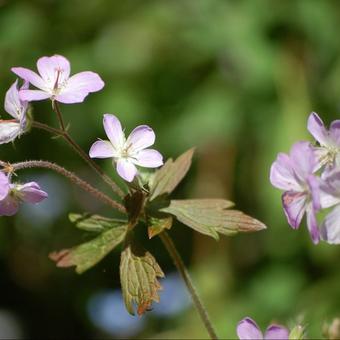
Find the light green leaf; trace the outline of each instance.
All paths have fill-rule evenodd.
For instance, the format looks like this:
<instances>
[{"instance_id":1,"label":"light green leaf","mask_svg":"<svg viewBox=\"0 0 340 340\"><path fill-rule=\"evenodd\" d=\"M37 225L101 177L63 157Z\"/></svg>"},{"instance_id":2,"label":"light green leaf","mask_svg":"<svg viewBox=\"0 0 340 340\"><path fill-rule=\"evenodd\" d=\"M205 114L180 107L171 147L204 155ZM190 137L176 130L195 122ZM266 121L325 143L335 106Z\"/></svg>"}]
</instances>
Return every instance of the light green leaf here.
<instances>
[{"instance_id":1,"label":"light green leaf","mask_svg":"<svg viewBox=\"0 0 340 340\"><path fill-rule=\"evenodd\" d=\"M161 217L163 218L149 217L148 220L148 235L150 239L157 235L166 229L170 229L172 225L173 221L173 220L172 216Z\"/></svg>"},{"instance_id":2,"label":"light green leaf","mask_svg":"<svg viewBox=\"0 0 340 340\"><path fill-rule=\"evenodd\" d=\"M199 232L217 239L219 238L218 233L220 233L228 236L233 235L238 232L246 232L262 230L266 228L264 224L253 218L237 210L225 210L228 208L233 206L233 203L229 201L220 199L194 199L192 200L172 200L168 207L161 209L161 211L172 214L181 222Z\"/></svg>"},{"instance_id":3,"label":"light green leaf","mask_svg":"<svg viewBox=\"0 0 340 340\"><path fill-rule=\"evenodd\" d=\"M53 261L55 261L58 267L67 267L76 266L76 272L80 274L84 272L95 265L107 255L111 251L125 239L128 227L126 224L109 230L102 233L97 237L90 241L75 247L51 253L49 256Z\"/></svg>"},{"instance_id":4,"label":"light green leaf","mask_svg":"<svg viewBox=\"0 0 340 340\"><path fill-rule=\"evenodd\" d=\"M158 290L160 290L161 286L157 278L160 277L164 277L164 274L153 256L148 252L142 249L137 249L136 246L129 243L121 254L120 277L124 301L128 312L133 315L135 314L134 305L135 303L137 307L137 314L141 315L149 309L153 301L159 302Z\"/></svg>"},{"instance_id":5,"label":"light green leaf","mask_svg":"<svg viewBox=\"0 0 340 340\"><path fill-rule=\"evenodd\" d=\"M183 154L174 161L171 159L167 160L163 167L156 171L149 185L150 189L150 201L161 195L166 194L170 194L176 187L185 176L190 168L194 151L193 148Z\"/></svg>"},{"instance_id":6,"label":"light green leaf","mask_svg":"<svg viewBox=\"0 0 340 340\"><path fill-rule=\"evenodd\" d=\"M91 214L85 213L84 214L70 213L69 216L70 221L75 224L77 228L88 231L93 232L102 232L115 227L120 226L127 223L127 221L116 219L108 218L98 215Z\"/></svg>"}]
</instances>

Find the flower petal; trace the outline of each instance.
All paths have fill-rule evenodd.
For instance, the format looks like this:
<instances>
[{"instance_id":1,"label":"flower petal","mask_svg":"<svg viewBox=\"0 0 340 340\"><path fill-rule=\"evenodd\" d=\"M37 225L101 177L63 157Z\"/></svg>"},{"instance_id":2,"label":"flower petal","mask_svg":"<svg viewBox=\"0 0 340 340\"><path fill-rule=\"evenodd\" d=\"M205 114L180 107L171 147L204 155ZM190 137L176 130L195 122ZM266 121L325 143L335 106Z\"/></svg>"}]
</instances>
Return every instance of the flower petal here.
<instances>
[{"instance_id":1,"label":"flower petal","mask_svg":"<svg viewBox=\"0 0 340 340\"><path fill-rule=\"evenodd\" d=\"M20 198L24 201L30 203L38 203L48 197L48 194L40 189L40 186L35 182L30 182L23 185L18 186L17 189L20 193Z\"/></svg>"},{"instance_id":2,"label":"flower petal","mask_svg":"<svg viewBox=\"0 0 340 340\"><path fill-rule=\"evenodd\" d=\"M4 174L4 173L0 171L0 201L4 199L8 194L10 189L10 186L8 176Z\"/></svg>"},{"instance_id":3,"label":"flower petal","mask_svg":"<svg viewBox=\"0 0 340 340\"><path fill-rule=\"evenodd\" d=\"M279 153L275 162L272 164L270 172L270 180L273 186L283 190L297 190L301 189L301 188L294 173L293 167L290 159L288 155L283 153Z\"/></svg>"},{"instance_id":4,"label":"flower petal","mask_svg":"<svg viewBox=\"0 0 340 340\"><path fill-rule=\"evenodd\" d=\"M27 81L36 87L43 90L47 90L47 85L45 82L39 75L32 71L26 68L20 67L14 67L10 70L21 78Z\"/></svg>"},{"instance_id":5,"label":"flower petal","mask_svg":"<svg viewBox=\"0 0 340 340\"><path fill-rule=\"evenodd\" d=\"M264 336L264 339L269 340L288 340L289 338L289 330L286 328L282 326L273 324L274 325L270 325L267 329Z\"/></svg>"},{"instance_id":6,"label":"flower petal","mask_svg":"<svg viewBox=\"0 0 340 340\"><path fill-rule=\"evenodd\" d=\"M16 122L4 120L0 120L0 144L5 144L13 141L21 134L22 130L22 129L19 122Z\"/></svg>"},{"instance_id":7,"label":"flower petal","mask_svg":"<svg viewBox=\"0 0 340 340\"><path fill-rule=\"evenodd\" d=\"M263 335L255 321L248 317L246 317L238 323L237 328L237 334L240 340L246 340L248 339L251 340L255 340L263 339Z\"/></svg>"},{"instance_id":8,"label":"flower petal","mask_svg":"<svg viewBox=\"0 0 340 340\"><path fill-rule=\"evenodd\" d=\"M317 222L314 208L313 207L311 203L306 210L307 222L307 226L311 237L314 244L318 244L320 239L320 231L319 231Z\"/></svg>"},{"instance_id":9,"label":"flower petal","mask_svg":"<svg viewBox=\"0 0 340 340\"><path fill-rule=\"evenodd\" d=\"M129 182L132 182L134 178L137 173L137 170L134 164L125 159L119 159L117 162L117 171L120 177Z\"/></svg>"},{"instance_id":10,"label":"flower petal","mask_svg":"<svg viewBox=\"0 0 340 340\"><path fill-rule=\"evenodd\" d=\"M83 102L85 98L88 94L92 92L96 92L100 90L104 87L104 83L100 76L93 72L87 71L76 74L68 79L66 83L66 87L61 90L60 94L55 97L57 101L64 103L78 103Z\"/></svg>"},{"instance_id":11,"label":"flower petal","mask_svg":"<svg viewBox=\"0 0 340 340\"><path fill-rule=\"evenodd\" d=\"M154 144L155 140L155 134L154 132L149 126L145 125L140 125L142 126L138 126L132 131L127 140L127 145L131 145L131 151L136 152L137 152L150 146Z\"/></svg>"},{"instance_id":12,"label":"flower petal","mask_svg":"<svg viewBox=\"0 0 340 340\"><path fill-rule=\"evenodd\" d=\"M332 141L334 142L335 146L340 146L340 120L336 120L332 122L330 126L329 133L330 136Z\"/></svg>"},{"instance_id":13,"label":"flower petal","mask_svg":"<svg viewBox=\"0 0 340 340\"><path fill-rule=\"evenodd\" d=\"M340 203L340 171L339 169L335 169L333 170L328 172L324 175L320 181L320 199L322 208L328 208L332 206Z\"/></svg>"},{"instance_id":14,"label":"flower petal","mask_svg":"<svg viewBox=\"0 0 340 340\"><path fill-rule=\"evenodd\" d=\"M282 201L285 214L287 218L288 222L292 228L297 229L299 226L306 209L306 196L303 192L287 191L282 196Z\"/></svg>"},{"instance_id":15,"label":"flower petal","mask_svg":"<svg viewBox=\"0 0 340 340\"><path fill-rule=\"evenodd\" d=\"M307 176L313 173L317 167L317 159L313 149L310 143L305 141L296 142L292 147L290 151L290 157L292 166L297 176L304 182Z\"/></svg>"},{"instance_id":16,"label":"flower petal","mask_svg":"<svg viewBox=\"0 0 340 340\"><path fill-rule=\"evenodd\" d=\"M312 200L313 208L315 211L319 211L321 208L320 198L321 196L319 178L313 175L309 175L306 180L307 183L311 194L312 196Z\"/></svg>"},{"instance_id":17,"label":"flower petal","mask_svg":"<svg viewBox=\"0 0 340 340\"><path fill-rule=\"evenodd\" d=\"M123 147L125 140L124 132L123 131L119 119L115 116L111 114L104 114L103 123L104 129L106 133L107 136L116 150L118 150Z\"/></svg>"},{"instance_id":18,"label":"flower petal","mask_svg":"<svg viewBox=\"0 0 340 340\"><path fill-rule=\"evenodd\" d=\"M321 145L326 146L329 144L329 140L328 133L325 127L323 122L316 112L312 112L309 117L308 119L307 128L308 130L312 135L320 144Z\"/></svg>"},{"instance_id":19,"label":"flower petal","mask_svg":"<svg viewBox=\"0 0 340 340\"><path fill-rule=\"evenodd\" d=\"M37 68L39 73L44 81L49 84L49 88L53 88L57 79L58 79L58 84L62 83L69 78L70 72L70 64L68 60L64 57L59 55L55 55L50 57L41 57L37 62Z\"/></svg>"},{"instance_id":20,"label":"flower petal","mask_svg":"<svg viewBox=\"0 0 340 340\"><path fill-rule=\"evenodd\" d=\"M17 199L10 195L8 195L5 199L0 201L0 216L13 216L17 212L19 207L19 203Z\"/></svg>"},{"instance_id":21,"label":"flower petal","mask_svg":"<svg viewBox=\"0 0 340 340\"><path fill-rule=\"evenodd\" d=\"M155 168L160 166L163 165L163 158L161 154L157 151L153 149L146 149L138 152L136 156L134 157L137 159L133 161L136 165L149 168Z\"/></svg>"},{"instance_id":22,"label":"flower petal","mask_svg":"<svg viewBox=\"0 0 340 340\"><path fill-rule=\"evenodd\" d=\"M320 230L322 239L326 241L327 243L332 244L340 244L340 205L338 205L327 215L322 224Z\"/></svg>"},{"instance_id":23,"label":"flower petal","mask_svg":"<svg viewBox=\"0 0 340 340\"><path fill-rule=\"evenodd\" d=\"M37 101L46 99L51 97L52 96L50 93L40 90L21 90L19 93L20 99L26 101Z\"/></svg>"},{"instance_id":24,"label":"flower petal","mask_svg":"<svg viewBox=\"0 0 340 340\"><path fill-rule=\"evenodd\" d=\"M5 98L5 102L4 107L6 112L10 114L15 119L19 120L20 116L21 108L21 102L19 98L19 92L17 86L17 81L18 83L17 79L11 86L7 92L6 93Z\"/></svg>"},{"instance_id":25,"label":"flower petal","mask_svg":"<svg viewBox=\"0 0 340 340\"><path fill-rule=\"evenodd\" d=\"M93 144L92 145L89 152L89 156L92 158L111 158L115 156L116 156L115 150L114 149L112 145L109 141L104 141L100 140L98 141L97 141Z\"/></svg>"}]
</instances>

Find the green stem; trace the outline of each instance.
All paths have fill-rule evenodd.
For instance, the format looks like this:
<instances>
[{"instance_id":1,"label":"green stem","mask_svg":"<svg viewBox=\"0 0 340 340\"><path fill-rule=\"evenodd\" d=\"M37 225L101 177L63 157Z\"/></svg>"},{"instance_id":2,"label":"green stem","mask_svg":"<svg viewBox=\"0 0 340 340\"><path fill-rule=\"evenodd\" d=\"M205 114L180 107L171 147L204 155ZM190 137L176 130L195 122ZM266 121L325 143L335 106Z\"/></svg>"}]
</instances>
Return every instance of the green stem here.
<instances>
[{"instance_id":1,"label":"green stem","mask_svg":"<svg viewBox=\"0 0 340 340\"><path fill-rule=\"evenodd\" d=\"M51 127L49 125L45 124L35 121L33 121L32 126L39 129L44 130L52 134L62 137L92 169L101 177L104 182L108 184L117 195L121 198L125 196L123 192L113 180L107 175L103 171L83 150L71 137L66 130L62 130Z\"/></svg>"},{"instance_id":2,"label":"green stem","mask_svg":"<svg viewBox=\"0 0 340 340\"><path fill-rule=\"evenodd\" d=\"M193 284L190 276L188 271L185 266L182 259L175 246L171 238L167 232L165 230L159 235L165 247L171 256L176 267L183 279L191 296L191 297L205 327L211 339L216 340L218 338L210 320L207 311L202 302Z\"/></svg>"},{"instance_id":3,"label":"green stem","mask_svg":"<svg viewBox=\"0 0 340 340\"><path fill-rule=\"evenodd\" d=\"M11 168L13 171L30 168L46 168L54 171L66 177L73 183L77 185L104 203L121 212L126 213L125 207L119 203L113 200L108 196L92 186L84 180L80 179L77 175L54 163L46 161L36 160L32 160L30 161L20 162L11 164ZM0 162L1 166L3 162Z\"/></svg>"}]
</instances>

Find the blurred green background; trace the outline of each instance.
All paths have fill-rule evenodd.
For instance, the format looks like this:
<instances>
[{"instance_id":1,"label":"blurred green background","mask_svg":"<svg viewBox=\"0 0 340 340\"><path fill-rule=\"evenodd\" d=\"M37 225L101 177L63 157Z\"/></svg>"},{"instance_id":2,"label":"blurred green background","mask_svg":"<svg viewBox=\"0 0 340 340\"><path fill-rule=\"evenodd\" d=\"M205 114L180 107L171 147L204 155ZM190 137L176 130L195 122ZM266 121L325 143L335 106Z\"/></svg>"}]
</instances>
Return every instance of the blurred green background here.
<instances>
[{"instance_id":1,"label":"blurred green background","mask_svg":"<svg viewBox=\"0 0 340 340\"><path fill-rule=\"evenodd\" d=\"M267 231L222 239L218 243L179 224L174 226L171 233L190 270L221 338L234 338L237 321L246 316L254 317L263 329L272 321L292 326L299 320L306 321L309 338L321 337L323 323L339 315L340 299L339 247L322 244L314 247L304 225L296 232L289 227L281 209L280 192L271 186L268 179L270 166L279 151L287 152L294 141L309 138L305 120L313 109L328 123L340 115L340 44L339 40L340 2L323 0L272 1L268 0L139 0L113 1L49 0L11 1L1 0L0 5L0 86L2 97L15 79L9 67L22 66L35 69L36 60L43 55L62 54L71 61L73 73L85 70L97 71L107 84L102 91L88 96L83 104L63 105L62 109L72 135L86 151L97 137L104 138L102 115L107 112L117 114L128 132L138 124L150 124L157 133L156 147L167 157L176 157L190 147L197 146L193 168L175 195L182 198L203 197L224 197L235 201L238 208L267 223ZM113 253L100 264L80 277L71 270L57 269L47 256L50 251L80 243L89 237L73 227L67 218L68 212L97 211L108 216L114 214L63 179L47 171L20 171L20 180L35 179L49 192L50 198L38 207L23 207L15 218L1 217L0 225L0 338L51 338L206 338L206 333L167 254L157 238L146 245L154 255L167 275L159 304L154 304L154 310L142 318L131 317L124 311L119 290L119 253ZM46 159L57 162L106 190L102 183L60 139L52 139L46 132L34 130L12 145L1 145L0 159L10 161L30 159ZM54 125L58 124L48 102L35 102L33 110L35 119ZM97 161L108 173L115 177L110 161Z\"/></svg>"}]
</instances>

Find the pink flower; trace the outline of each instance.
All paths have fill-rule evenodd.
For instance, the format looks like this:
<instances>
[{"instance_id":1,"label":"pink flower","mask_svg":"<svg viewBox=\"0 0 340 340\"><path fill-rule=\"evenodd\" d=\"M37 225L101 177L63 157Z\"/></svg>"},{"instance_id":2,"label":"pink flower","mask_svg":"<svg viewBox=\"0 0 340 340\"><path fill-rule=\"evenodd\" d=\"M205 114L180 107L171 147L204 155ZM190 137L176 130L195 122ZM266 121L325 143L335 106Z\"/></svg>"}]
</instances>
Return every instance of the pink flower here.
<instances>
[{"instance_id":1,"label":"pink flower","mask_svg":"<svg viewBox=\"0 0 340 340\"><path fill-rule=\"evenodd\" d=\"M24 90L20 91L20 96L21 100L34 101L50 98L59 102L66 103L81 103L89 93L99 91L104 87L104 83L98 74L88 71L78 73L70 77L70 62L64 57L59 55L55 55L50 57L43 57L38 60L37 63L38 74L28 69L20 67L13 67L11 70L17 75L30 83L40 90Z\"/></svg>"},{"instance_id":2,"label":"pink flower","mask_svg":"<svg viewBox=\"0 0 340 340\"><path fill-rule=\"evenodd\" d=\"M32 204L38 203L48 197L47 193L41 190L38 184L34 182L30 182L25 184L12 184L9 179L4 173L0 171L0 216L11 216L17 213L20 203L23 202L34 203Z\"/></svg>"},{"instance_id":3,"label":"pink flower","mask_svg":"<svg viewBox=\"0 0 340 340\"><path fill-rule=\"evenodd\" d=\"M5 111L13 117L13 119L7 120L0 120L0 144L4 144L13 141L23 133L26 127L26 113L28 105L28 102L20 100L19 96L19 92L17 86L17 81L15 81L7 92L5 98ZM21 90L28 89L28 82L25 82L21 88Z\"/></svg>"},{"instance_id":4,"label":"pink flower","mask_svg":"<svg viewBox=\"0 0 340 340\"><path fill-rule=\"evenodd\" d=\"M238 323L237 330L237 334L240 340L263 340L261 339L270 340L275 339L284 340L288 340L289 336L289 332L288 329L282 326L273 324L267 327L264 337L262 333L255 321L248 317L246 317Z\"/></svg>"},{"instance_id":5,"label":"pink flower","mask_svg":"<svg viewBox=\"0 0 340 340\"><path fill-rule=\"evenodd\" d=\"M115 163L118 174L124 179L129 182L133 180L137 173L136 165L139 166L149 168L155 168L163 165L162 155L157 151L153 149L146 149L155 143L155 135L153 130L147 125L143 125L136 127L126 139L119 120L118 118L111 114L105 114L103 120L104 128L109 140L100 140L94 143L91 147L89 154L91 158L112 158Z\"/></svg>"}]
</instances>

